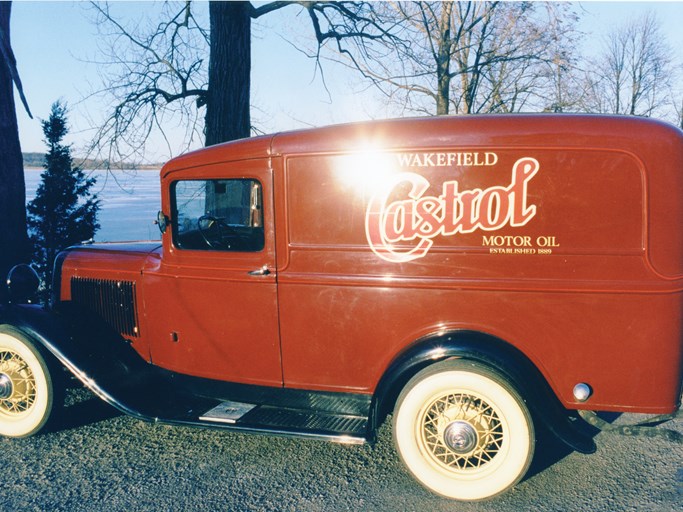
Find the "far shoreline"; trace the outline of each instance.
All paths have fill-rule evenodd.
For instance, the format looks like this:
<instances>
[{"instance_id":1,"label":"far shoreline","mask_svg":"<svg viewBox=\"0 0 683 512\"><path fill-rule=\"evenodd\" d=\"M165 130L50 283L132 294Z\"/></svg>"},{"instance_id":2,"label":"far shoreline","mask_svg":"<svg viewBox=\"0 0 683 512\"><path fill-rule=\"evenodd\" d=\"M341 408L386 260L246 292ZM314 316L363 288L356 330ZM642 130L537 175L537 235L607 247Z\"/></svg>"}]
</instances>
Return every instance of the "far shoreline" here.
<instances>
[{"instance_id":1,"label":"far shoreline","mask_svg":"<svg viewBox=\"0 0 683 512\"><path fill-rule=\"evenodd\" d=\"M108 169L104 168L88 168L80 167L80 169L86 172L91 171L128 171L126 172L135 171L148 172L153 171L157 172L161 170L161 166L156 167L152 166L142 166L144 167L122 168L112 168ZM30 166L23 166L24 171L42 171L46 169L44 167Z\"/></svg>"}]
</instances>

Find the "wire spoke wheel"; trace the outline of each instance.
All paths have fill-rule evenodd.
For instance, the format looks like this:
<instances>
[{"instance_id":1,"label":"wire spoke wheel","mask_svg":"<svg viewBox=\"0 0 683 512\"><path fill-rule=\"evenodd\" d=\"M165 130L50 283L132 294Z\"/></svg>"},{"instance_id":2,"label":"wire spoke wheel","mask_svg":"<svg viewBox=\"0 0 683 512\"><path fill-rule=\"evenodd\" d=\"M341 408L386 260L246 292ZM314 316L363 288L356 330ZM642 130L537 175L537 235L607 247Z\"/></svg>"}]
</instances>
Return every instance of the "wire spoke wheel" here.
<instances>
[{"instance_id":1,"label":"wire spoke wheel","mask_svg":"<svg viewBox=\"0 0 683 512\"><path fill-rule=\"evenodd\" d=\"M8 326L0 326L0 435L11 437L25 437L35 434L45 426L52 412L54 388L52 378L47 363L34 343L20 331Z\"/></svg>"},{"instance_id":2,"label":"wire spoke wheel","mask_svg":"<svg viewBox=\"0 0 683 512\"><path fill-rule=\"evenodd\" d=\"M426 408L422 421L421 443L424 451L445 468L454 471L479 468L493 459L500 452L504 439L503 426L499 417L493 408L482 399L470 394L450 394L439 398Z\"/></svg>"},{"instance_id":3,"label":"wire spoke wheel","mask_svg":"<svg viewBox=\"0 0 683 512\"><path fill-rule=\"evenodd\" d=\"M0 411L5 414L12 415L18 415L23 413L30 409L35 402L36 394L36 385L35 378L27 362L18 354L12 351L2 351L0 354L0 379L4 384L2 393L0 393Z\"/></svg>"},{"instance_id":4,"label":"wire spoke wheel","mask_svg":"<svg viewBox=\"0 0 683 512\"><path fill-rule=\"evenodd\" d=\"M519 481L528 469L534 450L534 432L530 414L519 394L499 374L480 364L461 360L453 360L435 364L421 371L410 380L398 398L394 414L394 439L400 456L407 468L419 482L432 491L446 497L467 501L486 499L504 491Z\"/></svg>"}]
</instances>

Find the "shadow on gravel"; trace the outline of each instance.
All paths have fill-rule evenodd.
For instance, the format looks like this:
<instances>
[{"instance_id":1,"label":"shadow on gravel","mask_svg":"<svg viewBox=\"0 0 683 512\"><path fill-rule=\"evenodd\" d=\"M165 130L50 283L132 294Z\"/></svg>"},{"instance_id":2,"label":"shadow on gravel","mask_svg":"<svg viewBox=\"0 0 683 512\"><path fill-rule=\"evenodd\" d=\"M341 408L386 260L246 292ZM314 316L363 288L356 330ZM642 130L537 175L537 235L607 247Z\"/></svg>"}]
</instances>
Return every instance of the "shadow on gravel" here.
<instances>
[{"instance_id":1,"label":"shadow on gravel","mask_svg":"<svg viewBox=\"0 0 683 512\"><path fill-rule=\"evenodd\" d=\"M122 413L94 395L88 390L84 388L71 386L66 392L65 404L59 408L56 412L58 416L46 432L57 432L75 429L117 417L122 415Z\"/></svg>"},{"instance_id":2,"label":"shadow on gravel","mask_svg":"<svg viewBox=\"0 0 683 512\"><path fill-rule=\"evenodd\" d=\"M54 430L68 430L77 428L107 420L121 415L120 412L100 399L95 397L66 408L62 411L62 416L55 426Z\"/></svg>"},{"instance_id":3,"label":"shadow on gravel","mask_svg":"<svg viewBox=\"0 0 683 512\"><path fill-rule=\"evenodd\" d=\"M537 430L537 441L535 454L529 469L524 480L531 478L547 469L560 461L573 452L573 450L547 430L542 422L536 422ZM593 438L597 435L600 431L584 421L579 419L576 427L585 434ZM613 422L622 414L618 413L599 413L600 417L609 423Z\"/></svg>"}]
</instances>

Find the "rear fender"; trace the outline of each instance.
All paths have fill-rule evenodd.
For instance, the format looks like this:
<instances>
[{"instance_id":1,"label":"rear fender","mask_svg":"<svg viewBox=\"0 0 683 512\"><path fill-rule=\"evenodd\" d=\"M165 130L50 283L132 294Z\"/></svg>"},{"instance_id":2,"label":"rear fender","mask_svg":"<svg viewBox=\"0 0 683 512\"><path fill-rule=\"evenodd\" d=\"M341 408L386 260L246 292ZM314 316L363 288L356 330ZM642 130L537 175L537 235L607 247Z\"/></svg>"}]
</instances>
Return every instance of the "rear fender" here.
<instances>
[{"instance_id":1,"label":"rear fender","mask_svg":"<svg viewBox=\"0 0 683 512\"><path fill-rule=\"evenodd\" d=\"M571 448L582 453L593 453L597 449L592 437L578 430L572 422L569 411L564 408L539 370L524 354L513 346L495 337L474 331L459 331L428 337L418 341L396 358L386 371L379 383L373 398L369 428L369 432L374 432L393 408L400 391L415 374L430 364L454 358L468 359L482 363L501 374L519 391L536 419L541 421L555 436Z\"/></svg>"}]
</instances>

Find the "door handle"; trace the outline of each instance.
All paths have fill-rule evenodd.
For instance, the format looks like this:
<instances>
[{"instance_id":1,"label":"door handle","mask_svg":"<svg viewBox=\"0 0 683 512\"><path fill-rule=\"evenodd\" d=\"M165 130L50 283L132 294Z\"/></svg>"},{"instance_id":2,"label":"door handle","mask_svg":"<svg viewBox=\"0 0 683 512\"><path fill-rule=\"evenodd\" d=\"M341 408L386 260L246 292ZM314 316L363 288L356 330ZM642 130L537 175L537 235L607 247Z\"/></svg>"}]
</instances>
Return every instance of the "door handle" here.
<instances>
[{"instance_id":1,"label":"door handle","mask_svg":"<svg viewBox=\"0 0 683 512\"><path fill-rule=\"evenodd\" d=\"M254 276L262 276L267 275L271 273L267 266L265 265L259 269L250 271L249 270L248 274Z\"/></svg>"}]
</instances>

